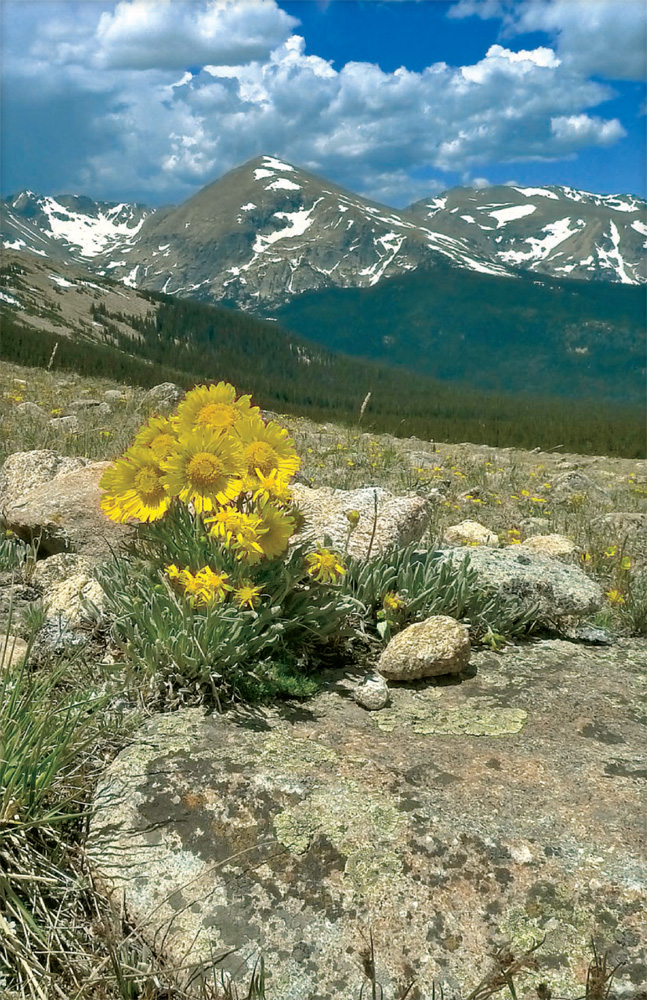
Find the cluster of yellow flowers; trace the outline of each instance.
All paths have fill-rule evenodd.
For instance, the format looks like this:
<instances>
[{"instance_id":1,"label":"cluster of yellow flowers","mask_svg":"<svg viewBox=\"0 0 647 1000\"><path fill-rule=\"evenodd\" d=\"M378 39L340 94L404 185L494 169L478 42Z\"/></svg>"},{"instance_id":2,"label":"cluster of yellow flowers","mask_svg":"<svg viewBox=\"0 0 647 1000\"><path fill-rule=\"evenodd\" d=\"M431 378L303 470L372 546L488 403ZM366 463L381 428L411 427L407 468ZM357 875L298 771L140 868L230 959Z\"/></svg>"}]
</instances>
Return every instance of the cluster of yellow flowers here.
<instances>
[{"instance_id":1,"label":"cluster of yellow flowers","mask_svg":"<svg viewBox=\"0 0 647 1000\"><path fill-rule=\"evenodd\" d=\"M190 507L202 520L209 535L218 541L239 563L248 566L283 555L297 526L289 483L301 463L287 431L272 421L266 423L248 395L237 396L233 384L221 382L189 391L170 417L153 417L140 430L132 446L103 475L100 486L105 490L100 505L111 520L150 522L162 519L175 500ZM216 573L207 565L195 573L172 564L165 570L194 604L212 604L223 600L229 593L240 607L254 607L260 598L260 589L247 579L234 585L227 573ZM321 582L335 582L345 571L333 553L321 549L307 558L306 567L312 577Z\"/></svg>"}]
</instances>

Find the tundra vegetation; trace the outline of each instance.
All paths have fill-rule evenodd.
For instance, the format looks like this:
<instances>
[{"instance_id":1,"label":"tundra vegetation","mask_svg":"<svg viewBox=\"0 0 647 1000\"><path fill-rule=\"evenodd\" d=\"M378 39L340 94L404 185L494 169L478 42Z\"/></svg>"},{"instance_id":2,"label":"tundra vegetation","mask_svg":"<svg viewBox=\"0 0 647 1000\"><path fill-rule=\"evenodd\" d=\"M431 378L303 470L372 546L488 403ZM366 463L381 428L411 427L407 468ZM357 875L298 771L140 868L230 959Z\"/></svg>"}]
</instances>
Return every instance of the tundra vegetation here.
<instances>
[{"instance_id":1,"label":"tundra vegetation","mask_svg":"<svg viewBox=\"0 0 647 1000\"><path fill-rule=\"evenodd\" d=\"M347 426L258 412L253 401L222 384L188 394L173 417L144 420L143 389L64 370L31 369L4 362L0 366L1 461L13 452L41 448L116 462L104 480L106 516L142 521L131 549L98 570L108 599L109 616L98 619L82 653L29 657L44 615L37 600L19 610L12 600L4 607L3 636L19 636L27 645L26 667L13 655L13 641L0 640L0 989L9 1000L26 997L95 1000L182 998L168 970L123 915L115 914L94 884L83 857L92 789L99 774L146 716L187 701L218 709L230 701L307 696L315 690L322 663L373 662L390 633L431 613L449 613L469 624L472 640L496 647L534 630L532 609L480 594L465 559L448 571L432 557L448 525L471 517L489 528L503 545L517 545L534 532L566 534L577 545L573 558L603 583L607 603L591 623L624 635L647 635L647 580L644 558L621 527L599 521L606 512L644 510L647 485L632 461L433 442L376 433L366 412ZM434 500L421 560L411 548L366 563L324 546L312 553L293 540L299 516L291 501L289 483L301 462L300 474L315 486L385 486L397 493L415 491ZM493 972L467 1000L483 1000L502 991L513 997L535 955L499 952ZM28 586L38 552L5 532L0 541L0 570L5 584ZM592 1000L609 997L613 973L603 955L593 952L585 993ZM95 399L110 388L120 393L109 415L95 407L77 408L73 425L56 423L74 401ZM237 997L236 984L221 980L217 967L203 997ZM382 996L370 947L364 957L367 996ZM264 970L260 962L246 997L264 997ZM564 470L578 470L582 486L563 490ZM200 651L220 649L219 660Z\"/></svg>"}]
</instances>

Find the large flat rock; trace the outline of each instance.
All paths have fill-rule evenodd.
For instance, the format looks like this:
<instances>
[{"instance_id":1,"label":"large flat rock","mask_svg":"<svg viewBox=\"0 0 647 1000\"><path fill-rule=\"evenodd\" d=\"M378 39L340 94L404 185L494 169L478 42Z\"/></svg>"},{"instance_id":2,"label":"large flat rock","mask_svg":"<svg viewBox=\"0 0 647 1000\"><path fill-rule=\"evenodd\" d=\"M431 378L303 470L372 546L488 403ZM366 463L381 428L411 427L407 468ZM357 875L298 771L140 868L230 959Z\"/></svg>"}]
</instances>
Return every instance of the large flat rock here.
<instances>
[{"instance_id":1,"label":"large flat rock","mask_svg":"<svg viewBox=\"0 0 647 1000\"><path fill-rule=\"evenodd\" d=\"M429 1000L433 981L445 983L445 998L466 996L491 967L493 946L507 939L517 954L545 937L535 972L516 981L519 998L536 998L535 986L547 981L556 997L583 995L592 937L613 963L625 961L615 981L615 997L637 1000L647 983L647 942L643 915L647 888L645 781L647 777L646 642L630 639L600 650L554 640L474 654L469 674L392 689L392 707L368 714L352 701L350 679L331 675L327 689L311 702L292 707L210 717L195 709L153 718L108 769L98 789L88 850L93 870L153 946L179 965L236 949L223 963L244 989L255 958L265 955L268 996L280 1000L352 1000L363 982L361 955L372 931L379 979L388 998L415 977L411 998Z\"/></svg>"}]
</instances>

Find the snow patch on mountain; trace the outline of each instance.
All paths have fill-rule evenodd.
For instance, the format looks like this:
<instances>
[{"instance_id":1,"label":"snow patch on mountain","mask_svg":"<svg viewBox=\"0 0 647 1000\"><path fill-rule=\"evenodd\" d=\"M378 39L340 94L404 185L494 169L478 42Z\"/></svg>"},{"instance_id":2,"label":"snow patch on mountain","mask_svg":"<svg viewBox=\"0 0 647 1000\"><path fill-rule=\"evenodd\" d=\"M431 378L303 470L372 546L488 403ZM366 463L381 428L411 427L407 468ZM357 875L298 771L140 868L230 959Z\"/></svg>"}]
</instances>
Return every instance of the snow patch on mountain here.
<instances>
[{"instance_id":1,"label":"snow patch on mountain","mask_svg":"<svg viewBox=\"0 0 647 1000\"><path fill-rule=\"evenodd\" d=\"M500 228L509 222L530 215L536 211L536 206L532 205L527 205L523 206L513 206L497 210L487 213L492 217L496 219L497 223L497 228Z\"/></svg>"}]
</instances>

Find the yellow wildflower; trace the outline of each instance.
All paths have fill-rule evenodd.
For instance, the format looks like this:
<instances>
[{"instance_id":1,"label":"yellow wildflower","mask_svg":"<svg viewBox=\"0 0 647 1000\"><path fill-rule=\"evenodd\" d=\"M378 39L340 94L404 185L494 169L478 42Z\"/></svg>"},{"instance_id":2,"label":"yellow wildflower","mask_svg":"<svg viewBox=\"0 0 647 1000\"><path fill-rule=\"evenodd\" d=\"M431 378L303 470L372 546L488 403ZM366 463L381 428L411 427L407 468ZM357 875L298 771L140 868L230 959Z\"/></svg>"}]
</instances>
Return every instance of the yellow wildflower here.
<instances>
[{"instance_id":1,"label":"yellow wildflower","mask_svg":"<svg viewBox=\"0 0 647 1000\"><path fill-rule=\"evenodd\" d=\"M277 468L273 468L267 475L258 469L254 478L250 477L251 488L256 490L253 494L253 499L262 501L269 500L275 500L282 503L288 503L292 498L292 493L287 483L287 479L280 476Z\"/></svg>"},{"instance_id":2,"label":"yellow wildflower","mask_svg":"<svg viewBox=\"0 0 647 1000\"><path fill-rule=\"evenodd\" d=\"M165 487L163 472L149 449L131 448L109 468L103 473L99 486L106 491L100 502L101 508L110 519L117 522L124 522L134 518L140 521L153 521L163 517L170 504L171 498Z\"/></svg>"},{"instance_id":3,"label":"yellow wildflower","mask_svg":"<svg viewBox=\"0 0 647 1000\"><path fill-rule=\"evenodd\" d=\"M606 596L608 600L611 604L625 604L625 598L622 593L622 592L617 589L612 589L606 592Z\"/></svg>"},{"instance_id":4,"label":"yellow wildflower","mask_svg":"<svg viewBox=\"0 0 647 1000\"><path fill-rule=\"evenodd\" d=\"M180 432L199 430L204 430L220 434L230 429L239 421L246 417L259 414L259 408L251 406L251 397L247 394L236 399L236 391L233 385L223 382L215 384L198 386L188 392L178 407L177 412L178 427Z\"/></svg>"},{"instance_id":5,"label":"yellow wildflower","mask_svg":"<svg viewBox=\"0 0 647 1000\"><path fill-rule=\"evenodd\" d=\"M192 503L198 513L210 511L220 504L225 504L239 495L242 486L241 477L244 470L240 445L230 436L219 436L211 432L200 430L179 437L178 451L161 464L165 472L164 481L171 496L177 496L185 503Z\"/></svg>"},{"instance_id":6,"label":"yellow wildflower","mask_svg":"<svg viewBox=\"0 0 647 1000\"><path fill-rule=\"evenodd\" d=\"M390 591L385 594L383 598L382 605L385 612L393 614L396 614L402 610L405 606L405 600L396 592Z\"/></svg>"},{"instance_id":7,"label":"yellow wildflower","mask_svg":"<svg viewBox=\"0 0 647 1000\"><path fill-rule=\"evenodd\" d=\"M253 585L250 581L243 581L233 593L233 598L240 608L248 607L253 609L260 603L261 597L261 587Z\"/></svg>"},{"instance_id":8,"label":"yellow wildflower","mask_svg":"<svg viewBox=\"0 0 647 1000\"><path fill-rule=\"evenodd\" d=\"M306 556L307 571L318 583L335 583L347 572L334 552L324 548L319 548L318 550Z\"/></svg>"},{"instance_id":9,"label":"yellow wildflower","mask_svg":"<svg viewBox=\"0 0 647 1000\"><path fill-rule=\"evenodd\" d=\"M256 478L259 472L267 477L275 469L279 477L286 481L298 470L300 463L294 444L287 431L274 422L264 423L260 418L250 417L237 423L235 430L242 443L244 460L248 475Z\"/></svg>"},{"instance_id":10,"label":"yellow wildflower","mask_svg":"<svg viewBox=\"0 0 647 1000\"><path fill-rule=\"evenodd\" d=\"M266 558L273 558L284 553L287 548L289 540L296 528L296 521L287 514L268 503L260 508L260 522L258 530L262 532L259 542L261 548Z\"/></svg>"},{"instance_id":11,"label":"yellow wildflower","mask_svg":"<svg viewBox=\"0 0 647 1000\"><path fill-rule=\"evenodd\" d=\"M140 430L135 439L134 445L150 448L157 462L161 462L169 458L178 449L178 441L175 427L171 419L163 417L152 417Z\"/></svg>"}]
</instances>

